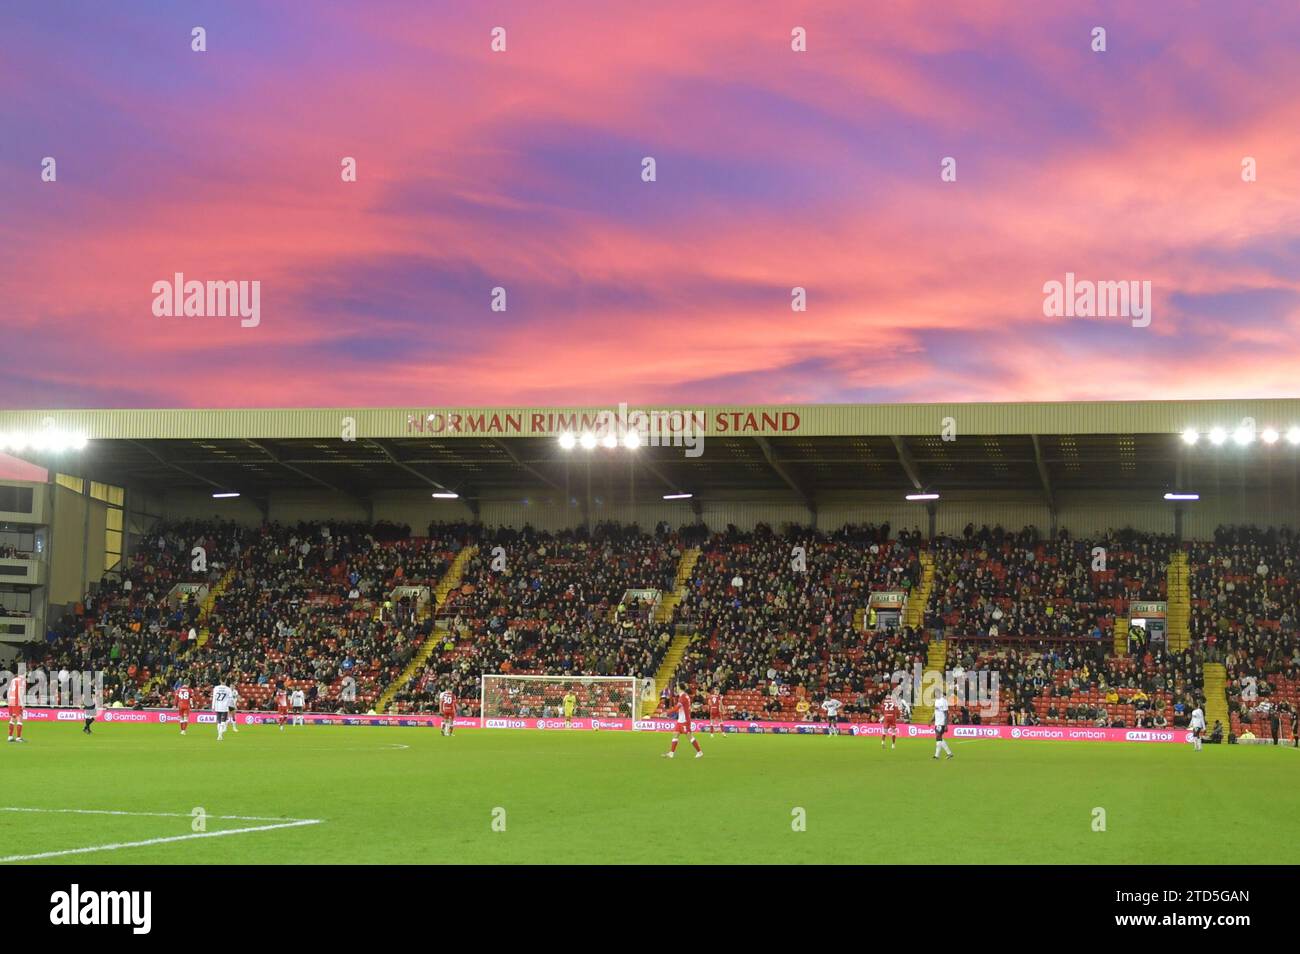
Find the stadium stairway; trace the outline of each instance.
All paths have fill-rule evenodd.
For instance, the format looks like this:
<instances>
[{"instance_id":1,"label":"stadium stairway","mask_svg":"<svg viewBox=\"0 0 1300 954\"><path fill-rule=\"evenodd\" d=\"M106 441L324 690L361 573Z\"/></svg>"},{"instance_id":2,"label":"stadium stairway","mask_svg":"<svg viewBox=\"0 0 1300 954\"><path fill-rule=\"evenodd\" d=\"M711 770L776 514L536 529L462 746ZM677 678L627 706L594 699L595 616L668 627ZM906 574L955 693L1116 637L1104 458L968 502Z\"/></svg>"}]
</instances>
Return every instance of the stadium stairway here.
<instances>
[{"instance_id":1,"label":"stadium stairway","mask_svg":"<svg viewBox=\"0 0 1300 954\"><path fill-rule=\"evenodd\" d=\"M384 690L376 701L374 708L376 713L383 713L396 695L425 664L439 643L447 637L435 627L433 631L394 681ZM433 607L428 611L428 615L434 615L445 603L451 591L461 585L466 565L478 550L477 546L469 545L460 550L434 589Z\"/></svg>"},{"instance_id":2,"label":"stadium stairway","mask_svg":"<svg viewBox=\"0 0 1300 954\"><path fill-rule=\"evenodd\" d=\"M210 637L210 629L205 623L217 600L229 587L236 575L236 570L232 568L227 570L218 582L209 589L208 593L200 605L200 609L197 619L197 638L193 644L187 646L182 654L182 658L205 644ZM157 690L162 682L162 676L157 676L149 681L145 688L145 693L151 693Z\"/></svg>"},{"instance_id":3,"label":"stadium stairway","mask_svg":"<svg viewBox=\"0 0 1300 954\"><path fill-rule=\"evenodd\" d=\"M1131 621L1127 618L1116 618L1114 622L1113 639L1113 654L1119 656L1124 656L1128 654L1128 635Z\"/></svg>"},{"instance_id":4,"label":"stadium stairway","mask_svg":"<svg viewBox=\"0 0 1300 954\"><path fill-rule=\"evenodd\" d=\"M664 624L671 622L677 608L685 597L692 574L701 553L700 548L686 548L682 552L674 580L674 591L663 596L654 613L654 622ZM679 634L674 637L654 677L656 697L640 702L639 714L644 718L654 713L658 706L660 694L671 681L693 637Z\"/></svg>"},{"instance_id":5,"label":"stadium stairway","mask_svg":"<svg viewBox=\"0 0 1300 954\"><path fill-rule=\"evenodd\" d=\"M907 600L902 617L902 624L911 628L920 628L924 625L925 613L933 586L935 571L933 558L928 551L922 551L919 558L922 566L922 577L918 586L914 587ZM940 670L943 666L941 661Z\"/></svg>"},{"instance_id":6,"label":"stadium stairway","mask_svg":"<svg viewBox=\"0 0 1300 954\"><path fill-rule=\"evenodd\" d=\"M933 560L928 552L922 552L920 556L922 567L922 578L918 585L909 593L902 616L902 625L919 629L923 626L929 599L933 586L935 569ZM854 611L853 626L856 631L863 632L867 631L868 608L860 607Z\"/></svg>"},{"instance_id":7,"label":"stadium stairway","mask_svg":"<svg viewBox=\"0 0 1300 954\"><path fill-rule=\"evenodd\" d=\"M701 552L699 548L688 548L682 551L675 577L673 592L663 595L654 613L654 622L665 623L671 621L677 607L686 596L686 589Z\"/></svg>"},{"instance_id":8,"label":"stadium stairway","mask_svg":"<svg viewBox=\"0 0 1300 954\"><path fill-rule=\"evenodd\" d=\"M459 587L463 579L465 568L468 563L477 552L477 546L470 545L461 549L456 555L448 569L434 589L434 608L429 612L433 613L445 603L452 589Z\"/></svg>"},{"instance_id":9,"label":"stadium stairway","mask_svg":"<svg viewBox=\"0 0 1300 954\"><path fill-rule=\"evenodd\" d=\"M924 670L922 686L933 684L943 686L946 666L946 641L934 641L929 644L927 652L927 660ZM912 722L920 724L927 724L933 719L933 706L929 704L917 703L912 706Z\"/></svg>"},{"instance_id":10,"label":"stadium stairway","mask_svg":"<svg viewBox=\"0 0 1300 954\"><path fill-rule=\"evenodd\" d=\"M691 641L691 637L686 635L676 635L673 639L654 677L655 685L655 698L642 701L640 708L640 717L645 718L655 712L659 704L660 697L665 687L669 685Z\"/></svg>"},{"instance_id":11,"label":"stadium stairway","mask_svg":"<svg viewBox=\"0 0 1300 954\"><path fill-rule=\"evenodd\" d=\"M1188 558L1185 552L1180 551L1173 556L1167 568L1167 586L1166 590L1167 610L1167 643L1170 651L1181 652L1187 648L1190 642L1190 616L1191 606Z\"/></svg>"},{"instance_id":12,"label":"stadium stairway","mask_svg":"<svg viewBox=\"0 0 1300 954\"><path fill-rule=\"evenodd\" d=\"M200 607L198 619L203 625L199 626L196 647L200 647L205 644L210 635L210 630L205 623L216 601L229 587L236 575L236 570L231 567L209 591Z\"/></svg>"},{"instance_id":13,"label":"stadium stairway","mask_svg":"<svg viewBox=\"0 0 1300 954\"><path fill-rule=\"evenodd\" d=\"M1227 732L1231 730L1231 725L1226 691L1227 677L1225 666L1221 663L1205 663L1203 667L1203 679L1205 698L1206 727L1213 728L1215 721L1220 721Z\"/></svg>"}]
</instances>

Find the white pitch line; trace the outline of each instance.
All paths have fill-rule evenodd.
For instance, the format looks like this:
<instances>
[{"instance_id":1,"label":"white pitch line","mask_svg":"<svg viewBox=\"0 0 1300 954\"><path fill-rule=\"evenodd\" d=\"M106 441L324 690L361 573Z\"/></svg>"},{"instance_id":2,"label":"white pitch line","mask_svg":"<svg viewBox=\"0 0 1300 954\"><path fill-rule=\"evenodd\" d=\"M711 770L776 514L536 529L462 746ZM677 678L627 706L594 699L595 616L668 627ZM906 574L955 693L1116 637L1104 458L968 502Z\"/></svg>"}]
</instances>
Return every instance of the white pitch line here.
<instances>
[{"instance_id":1,"label":"white pitch line","mask_svg":"<svg viewBox=\"0 0 1300 954\"><path fill-rule=\"evenodd\" d=\"M139 841L101 845L24 855L0 857L0 864L14 862L37 860L63 856L124 849L162 844L194 839L217 837L319 824L323 821L319 819L306 819L277 824L258 826L212 832L205 832L143 840Z\"/></svg>"},{"instance_id":2,"label":"white pitch line","mask_svg":"<svg viewBox=\"0 0 1300 954\"><path fill-rule=\"evenodd\" d=\"M151 817L177 817L192 818L196 816L191 812L176 813L166 812L145 812L114 810L93 810L61 808L15 807L0 807L0 812L51 813ZM308 821L310 820L286 818L282 816L275 817L228 815L208 815L204 817L223 820L290 822Z\"/></svg>"},{"instance_id":3,"label":"white pitch line","mask_svg":"<svg viewBox=\"0 0 1300 954\"><path fill-rule=\"evenodd\" d=\"M24 855L0 857L0 864L14 862L38 860L56 857L155 845L194 839L216 837L313 825L322 823L323 819L292 819L251 816L223 815L209 815L208 818L220 820L267 821L274 824L255 826L211 832L201 832L121 843L115 843ZM193 813L141 812L114 810L100 810L18 807L0 807L0 812L95 815L149 817L194 818Z\"/></svg>"}]
</instances>

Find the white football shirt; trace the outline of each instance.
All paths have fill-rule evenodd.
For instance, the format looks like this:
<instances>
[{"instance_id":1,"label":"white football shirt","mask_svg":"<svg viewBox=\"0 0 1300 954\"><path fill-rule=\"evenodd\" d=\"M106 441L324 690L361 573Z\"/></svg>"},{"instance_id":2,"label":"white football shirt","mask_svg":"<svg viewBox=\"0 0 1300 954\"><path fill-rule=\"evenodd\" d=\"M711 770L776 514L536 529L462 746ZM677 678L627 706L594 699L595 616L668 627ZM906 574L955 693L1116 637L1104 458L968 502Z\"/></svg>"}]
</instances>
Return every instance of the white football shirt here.
<instances>
[{"instance_id":1,"label":"white football shirt","mask_svg":"<svg viewBox=\"0 0 1300 954\"><path fill-rule=\"evenodd\" d=\"M223 684L219 684L213 687L212 703L214 711L219 712L228 712L231 704L231 689Z\"/></svg>"},{"instance_id":2,"label":"white football shirt","mask_svg":"<svg viewBox=\"0 0 1300 954\"><path fill-rule=\"evenodd\" d=\"M1205 717L1202 709L1198 707L1193 710L1191 717L1190 728L1195 729L1203 729L1206 727L1205 722Z\"/></svg>"},{"instance_id":3,"label":"white football shirt","mask_svg":"<svg viewBox=\"0 0 1300 954\"><path fill-rule=\"evenodd\" d=\"M942 696L936 696L934 703L934 725L941 726L946 724L949 703L946 697Z\"/></svg>"}]
</instances>

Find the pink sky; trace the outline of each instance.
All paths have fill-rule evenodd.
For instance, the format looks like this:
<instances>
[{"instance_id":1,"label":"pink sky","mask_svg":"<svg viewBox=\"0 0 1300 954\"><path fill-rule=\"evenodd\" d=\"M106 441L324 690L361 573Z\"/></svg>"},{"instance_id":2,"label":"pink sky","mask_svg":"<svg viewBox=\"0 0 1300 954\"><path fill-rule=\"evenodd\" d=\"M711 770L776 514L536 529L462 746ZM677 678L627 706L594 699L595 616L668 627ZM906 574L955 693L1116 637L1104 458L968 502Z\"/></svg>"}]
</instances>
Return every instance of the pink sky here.
<instances>
[{"instance_id":1,"label":"pink sky","mask_svg":"<svg viewBox=\"0 0 1300 954\"><path fill-rule=\"evenodd\" d=\"M3 13L9 48L0 60L0 269L8 372L0 382L0 407L326 406L1125 399L1296 396L1300 349L1300 10L1294 3L886 4L837 3L454 3L134 5L130 10L78 2ZM1073 271L1082 279L1151 281L1155 306L1150 328L1134 328L1126 318L1045 318L1042 285ZM262 314L256 329L225 318L155 318L152 285L179 272L192 279L260 281ZM359 181L340 181L341 157L357 158ZM208 52L190 51L190 29L206 26ZM791 312L791 287L807 288L808 312ZM40 181L42 157L57 159L58 182ZM489 50L492 27L506 27L507 52ZM942 157L957 158L957 182L940 181ZM807 28L808 52L790 50L793 27ZM642 157L656 158L658 181L640 181ZM1092 27L1107 29L1107 52L1090 50ZM508 293L506 313L489 310L495 286ZM1241 181L1245 156L1257 161L1258 181Z\"/></svg>"}]
</instances>

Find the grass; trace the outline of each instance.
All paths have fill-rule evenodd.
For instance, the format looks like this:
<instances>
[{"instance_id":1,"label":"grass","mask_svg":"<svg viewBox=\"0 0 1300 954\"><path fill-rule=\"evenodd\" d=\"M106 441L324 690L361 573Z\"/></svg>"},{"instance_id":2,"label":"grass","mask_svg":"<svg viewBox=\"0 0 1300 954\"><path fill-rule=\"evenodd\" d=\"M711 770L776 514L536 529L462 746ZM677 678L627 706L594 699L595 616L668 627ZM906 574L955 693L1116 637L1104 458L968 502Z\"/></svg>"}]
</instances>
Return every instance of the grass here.
<instances>
[{"instance_id":1,"label":"grass","mask_svg":"<svg viewBox=\"0 0 1300 954\"><path fill-rule=\"evenodd\" d=\"M875 740L800 736L700 736L707 757L696 761L684 745L673 762L660 758L669 738L659 733L469 730L445 740L434 729L310 726L279 731L273 726L245 726L218 745L213 726L193 727L185 739L171 726L100 725L88 738L73 724L28 724L29 745L3 745L0 807L174 813L152 816L0 811L1 854L8 856L188 835L195 806L208 812L207 832L273 824L214 816L322 820L317 824L45 858L57 864L546 863L1154 863L1300 863L1300 751L1260 746L1213 746L1065 743L974 740L954 743L955 761L932 762L932 742L903 739L896 751L883 751ZM1093 832L1094 808L1105 809L1106 831ZM805 810L806 831L792 830L795 808ZM505 832L492 831L494 809L504 809Z\"/></svg>"}]
</instances>

